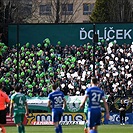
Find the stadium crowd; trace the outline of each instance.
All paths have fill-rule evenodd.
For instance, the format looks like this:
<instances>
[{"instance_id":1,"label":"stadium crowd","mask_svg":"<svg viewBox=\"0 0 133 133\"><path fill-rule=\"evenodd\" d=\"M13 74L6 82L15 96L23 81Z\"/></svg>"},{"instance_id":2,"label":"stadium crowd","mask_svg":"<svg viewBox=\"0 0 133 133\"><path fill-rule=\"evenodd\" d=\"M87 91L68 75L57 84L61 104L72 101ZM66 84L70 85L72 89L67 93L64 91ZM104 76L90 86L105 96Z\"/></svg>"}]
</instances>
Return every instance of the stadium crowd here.
<instances>
[{"instance_id":1,"label":"stadium crowd","mask_svg":"<svg viewBox=\"0 0 133 133\"><path fill-rule=\"evenodd\" d=\"M89 43L79 46L73 45L71 46L67 45L63 46L59 40L56 45L52 45L47 37L42 44L37 44L37 46L32 45L28 43L22 46L19 46L19 82L22 86L22 92L31 97L36 96L42 97L47 96L52 91L51 85L53 82L57 82L59 87L64 93L66 95L74 96L75 95L84 95L86 87L90 86L90 80L93 73L93 46ZM96 45L95 54L95 74L99 81L99 85L105 92L109 97L116 96L121 96L121 97L133 95L133 44L127 44L119 45L115 42L108 42L102 41ZM14 85L17 83L17 48L15 45L13 48L5 46L4 44L0 43L0 47L3 49L2 58L0 64L0 82L2 82L5 91L10 97L14 93L13 90Z\"/></svg>"}]
</instances>

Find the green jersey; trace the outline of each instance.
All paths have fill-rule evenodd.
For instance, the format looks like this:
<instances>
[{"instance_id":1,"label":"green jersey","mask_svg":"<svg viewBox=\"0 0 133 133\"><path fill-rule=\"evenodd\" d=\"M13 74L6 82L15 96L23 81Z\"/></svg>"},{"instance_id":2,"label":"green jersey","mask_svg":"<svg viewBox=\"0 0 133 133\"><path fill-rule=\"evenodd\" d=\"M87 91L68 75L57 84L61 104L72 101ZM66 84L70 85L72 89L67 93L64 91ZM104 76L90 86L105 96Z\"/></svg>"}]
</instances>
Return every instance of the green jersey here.
<instances>
[{"instance_id":1,"label":"green jersey","mask_svg":"<svg viewBox=\"0 0 133 133\"><path fill-rule=\"evenodd\" d=\"M25 114L26 110L25 108L26 98L24 94L20 93L16 93L12 95L11 98L12 103L13 101L14 109L14 114Z\"/></svg>"}]
</instances>

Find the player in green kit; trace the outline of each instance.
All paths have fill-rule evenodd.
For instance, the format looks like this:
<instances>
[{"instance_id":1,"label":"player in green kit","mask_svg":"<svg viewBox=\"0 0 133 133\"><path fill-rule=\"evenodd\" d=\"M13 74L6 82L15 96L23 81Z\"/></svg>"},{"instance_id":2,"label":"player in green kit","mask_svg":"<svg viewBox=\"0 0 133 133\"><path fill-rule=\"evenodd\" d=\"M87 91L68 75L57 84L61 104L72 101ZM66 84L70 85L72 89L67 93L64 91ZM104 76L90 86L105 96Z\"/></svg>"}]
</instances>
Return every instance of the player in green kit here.
<instances>
[{"instance_id":1,"label":"player in green kit","mask_svg":"<svg viewBox=\"0 0 133 133\"><path fill-rule=\"evenodd\" d=\"M12 117L14 114L14 122L18 128L18 133L25 133L25 128L23 124L23 119L24 121L25 113L28 117L28 106L26 100L26 96L23 94L19 92L21 88L20 85L16 85L15 90L14 88L15 92L11 97L10 110L10 116Z\"/></svg>"},{"instance_id":2,"label":"player in green kit","mask_svg":"<svg viewBox=\"0 0 133 133\"><path fill-rule=\"evenodd\" d=\"M88 125L87 127L88 123L88 99L85 103L84 110L85 118L84 129L84 133L88 133Z\"/></svg>"}]
</instances>

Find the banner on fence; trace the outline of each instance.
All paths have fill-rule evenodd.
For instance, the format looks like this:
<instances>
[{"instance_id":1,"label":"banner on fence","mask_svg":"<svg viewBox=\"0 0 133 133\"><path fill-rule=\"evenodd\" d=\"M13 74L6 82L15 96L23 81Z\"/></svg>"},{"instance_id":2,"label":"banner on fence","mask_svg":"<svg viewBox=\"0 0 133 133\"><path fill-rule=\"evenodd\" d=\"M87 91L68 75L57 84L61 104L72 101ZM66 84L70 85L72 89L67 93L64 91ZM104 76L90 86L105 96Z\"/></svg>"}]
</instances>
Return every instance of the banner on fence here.
<instances>
[{"instance_id":1,"label":"banner on fence","mask_svg":"<svg viewBox=\"0 0 133 133\"><path fill-rule=\"evenodd\" d=\"M119 105L122 98L124 101L125 104L126 102L126 112L128 113L132 113L132 107L133 97L125 97L123 98L119 97L115 97L114 99L114 103L113 104L109 104L110 110L111 111L114 113L119 113Z\"/></svg>"},{"instance_id":2,"label":"banner on fence","mask_svg":"<svg viewBox=\"0 0 133 133\"><path fill-rule=\"evenodd\" d=\"M27 97L27 101L29 109L32 110L45 110L46 112L50 112L50 110L47 106L48 98L46 97L30 97L32 98ZM83 96L65 96L66 102L67 100L67 105L65 111L66 112L83 112L83 109L80 109L80 104L83 98Z\"/></svg>"},{"instance_id":3,"label":"banner on fence","mask_svg":"<svg viewBox=\"0 0 133 133\"><path fill-rule=\"evenodd\" d=\"M50 111L48 107L47 106L48 98L46 97L27 97L28 108L31 110L44 110L48 112Z\"/></svg>"},{"instance_id":4,"label":"banner on fence","mask_svg":"<svg viewBox=\"0 0 133 133\"><path fill-rule=\"evenodd\" d=\"M30 110L45 110L45 112L51 112L49 108L48 109L47 104L48 98L46 97L34 97L30 98L27 98L28 106ZM83 114L83 109L80 109L80 104L83 99L84 96L65 96L65 98L67 102L65 112L70 112L75 113L79 112L80 113L82 112ZM123 99L127 106L126 111L127 113L131 113L132 111L132 104L133 98L131 97L127 97L123 98L119 97L115 97L114 103L112 105L108 105L110 106L110 110L114 113L118 113L119 112L119 108L120 100ZM102 100L101 103L101 108L103 113L105 110L104 106L103 105Z\"/></svg>"},{"instance_id":5,"label":"banner on fence","mask_svg":"<svg viewBox=\"0 0 133 133\"><path fill-rule=\"evenodd\" d=\"M52 120L52 114L50 113L30 113L29 117L27 119L27 125L53 125ZM59 122L63 125L74 125L84 123L85 117L84 113L64 113L61 119L61 122Z\"/></svg>"},{"instance_id":6,"label":"banner on fence","mask_svg":"<svg viewBox=\"0 0 133 133\"><path fill-rule=\"evenodd\" d=\"M12 117L8 116L10 115L8 113L6 116L6 125L10 126L14 126L15 125Z\"/></svg>"},{"instance_id":7,"label":"banner on fence","mask_svg":"<svg viewBox=\"0 0 133 133\"><path fill-rule=\"evenodd\" d=\"M93 24L89 23L91 24L79 23L81 24L21 24L19 25L19 29L17 27L17 25L13 24L9 25L8 28L8 44L11 46L17 44L17 29L19 30L19 39L21 45L23 45L27 43L28 42L31 44L37 45L39 43L43 43L43 41L45 38L49 38L51 40L51 44L54 45L56 45L58 41L61 41L61 45L63 46L68 45L76 45L78 46L83 45L89 42L90 43L92 43L93 35ZM130 27L133 27L133 24L131 23L97 23L96 26L96 31L98 35L99 40L107 39L108 37L109 41L112 41L117 40L117 43L119 44L128 43L126 44L130 44L132 43L133 35L133 29Z\"/></svg>"},{"instance_id":8,"label":"banner on fence","mask_svg":"<svg viewBox=\"0 0 133 133\"><path fill-rule=\"evenodd\" d=\"M108 122L105 118L104 121L105 119L104 124L120 124L120 115L115 113L110 113L110 118ZM133 124L133 113L126 113L125 120L125 124Z\"/></svg>"},{"instance_id":9,"label":"banner on fence","mask_svg":"<svg viewBox=\"0 0 133 133\"><path fill-rule=\"evenodd\" d=\"M50 113L30 113L28 117L24 119L23 124L28 125L53 125L52 118L52 114ZM60 124L63 125L83 125L85 121L85 114L83 113L64 113L61 119ZM106 114L104 113L102 113L101 122L101 124L120 124L120 117L118 113L110 113L110 117L108 121L106 118ZM125 122L127 124L133 124L133 113L126 113ZM13 118L12 118L7 115L7 124L5 124L9 126L15 125L13 121Z\"/></svg>"},{"instance_id":10,"label":"banner on fence","mask_svg":"<svg viewBox=\"0 0 133 133\"><path fill-rule=\"evenodd\" d=\"M50 113L31 113L27 119L27 125L53 125L52 120L52 114ZM61 119L61 120L60 124L63 125L83 125L85 121L85 114L83 113L64 113ZM115 113L110 113L110 117L108 121L106 118L106 113L102 113L101 116L101 124L120 124L120 118L119 114ZM126 113L125 122L127 124L133 124L133 113Z\"/></svg>"}]
</instances>

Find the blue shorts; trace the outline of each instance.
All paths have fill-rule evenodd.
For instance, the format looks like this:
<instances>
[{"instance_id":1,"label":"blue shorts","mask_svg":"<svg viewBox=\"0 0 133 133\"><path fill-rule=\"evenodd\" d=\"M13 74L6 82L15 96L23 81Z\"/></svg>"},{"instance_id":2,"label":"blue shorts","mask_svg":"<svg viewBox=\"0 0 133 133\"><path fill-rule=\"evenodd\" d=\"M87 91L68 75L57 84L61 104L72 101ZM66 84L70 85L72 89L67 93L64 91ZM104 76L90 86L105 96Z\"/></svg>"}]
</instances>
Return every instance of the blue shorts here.
<instances>
[{"instance_id":1,"label":"blue shorts","mask_svg":"<svg viewBox=\"0 0 133 133\"><path fill-rule=\"evenodd\" d=\"M52 122L59 122L60 121L63 114L63 113L62 109L52 109Z\"/></svg>"},{"instance_id":2,"label":"blue shorts","mask_svg":"<svg viewBox=\"0 0 133 133\"><path fill-rule=\"evenodd\" d=\"M100 125L101 119L101 110L99 109L92 109L88 110L88 127L90 127L91 128L95 126Z\"/></svg>"}]
</instances>

